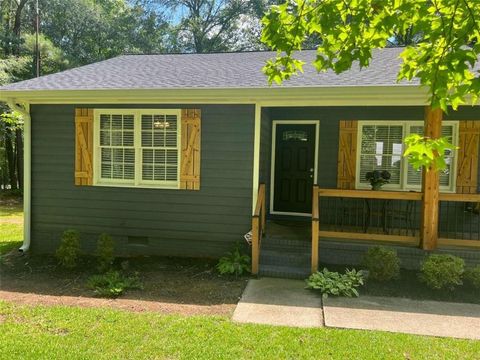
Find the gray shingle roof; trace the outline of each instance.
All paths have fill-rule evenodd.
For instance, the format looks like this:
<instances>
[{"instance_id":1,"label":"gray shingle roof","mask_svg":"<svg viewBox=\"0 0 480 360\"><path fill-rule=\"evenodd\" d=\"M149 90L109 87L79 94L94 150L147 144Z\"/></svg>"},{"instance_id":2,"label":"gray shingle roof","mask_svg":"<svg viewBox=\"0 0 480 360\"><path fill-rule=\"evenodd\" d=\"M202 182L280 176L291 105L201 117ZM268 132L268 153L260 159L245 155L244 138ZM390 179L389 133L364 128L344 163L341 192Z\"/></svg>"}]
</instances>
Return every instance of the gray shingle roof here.
<instances>
[{"instance_id":1,"label":"gray shingle roof","mask_svg":"<svg viewBox=\"0 0 480 360\"><path fill-rule=\"evenodd\" d=\"M35 91L54 90L91 90L114 89L177 89L268 88L268 82L261 70L267 60L275 56L275 52L246 52L240 53L141 55L126 55L54 74L12 84L5 86L1 90ZM389 48L375 51L370 66L361 70L356 66L344 73L337 75L331 71L320 74L310 65L315 57L315 51L311 50L298 52L295 57L306 61L305 72L285 82L282 86L288 87L381 86L393 86L398 85L396 78L400 62L399 56L402 48ZM408 85L417 85L415 81Z\"/></svg>"}]
</instances>

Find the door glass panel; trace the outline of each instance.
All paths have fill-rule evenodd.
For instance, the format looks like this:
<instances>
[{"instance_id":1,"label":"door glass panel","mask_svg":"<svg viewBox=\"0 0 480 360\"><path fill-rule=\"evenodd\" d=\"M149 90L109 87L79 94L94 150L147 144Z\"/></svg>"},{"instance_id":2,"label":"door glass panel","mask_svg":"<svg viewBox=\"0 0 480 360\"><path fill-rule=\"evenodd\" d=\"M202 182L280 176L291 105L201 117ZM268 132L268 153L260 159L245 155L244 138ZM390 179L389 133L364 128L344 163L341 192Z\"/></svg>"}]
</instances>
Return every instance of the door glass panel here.
<instances>
[{"instance_id":1,"label":"door glass panel","mask_svg":"<svg viewBox=\"0 0 480 360\"><path fill-rule=\"evenodd\" d=\"M308 141L308 136L307 132L303 131L293 130L287 130L282 132L282 140L285 141Z\"/></svg>"}]
</instances>

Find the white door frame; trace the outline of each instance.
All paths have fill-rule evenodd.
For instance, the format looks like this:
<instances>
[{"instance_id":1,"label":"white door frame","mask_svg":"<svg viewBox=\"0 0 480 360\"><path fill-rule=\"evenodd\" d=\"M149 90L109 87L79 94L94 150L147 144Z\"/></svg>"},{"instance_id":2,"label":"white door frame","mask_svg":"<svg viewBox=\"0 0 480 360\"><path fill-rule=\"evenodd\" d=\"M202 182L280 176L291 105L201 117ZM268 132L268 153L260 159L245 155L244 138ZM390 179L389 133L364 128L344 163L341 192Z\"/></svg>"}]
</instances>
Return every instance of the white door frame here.
<instances>
[{"instance_id":1,"label":"white door frame","mask_svg":"<svg viewBox=\"0 0 480 360\"><path fill-rule=\"evenodd\" d=\"M270 193L270 214L276 215L280 215L301 216L310 217L312 213L302 213L290 212L274 211L274 196L275 172L275 168L276 134L277 136L276 128L278 124L311 124L315 125L315 138L314 171L314 184L317 184L318 178L319 135L320 120L272 120L272 137L271 170Z\"/></svg>"}]
</instances>

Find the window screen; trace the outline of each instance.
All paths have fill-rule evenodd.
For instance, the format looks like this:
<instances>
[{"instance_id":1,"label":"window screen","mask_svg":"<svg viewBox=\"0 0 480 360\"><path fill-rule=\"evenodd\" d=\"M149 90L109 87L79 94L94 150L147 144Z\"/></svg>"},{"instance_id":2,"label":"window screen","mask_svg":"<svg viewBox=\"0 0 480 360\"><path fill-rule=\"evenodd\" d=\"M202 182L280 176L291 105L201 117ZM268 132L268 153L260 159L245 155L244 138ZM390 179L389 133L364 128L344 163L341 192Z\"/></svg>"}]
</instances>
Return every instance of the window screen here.
<instances>
[{"instance_id":1,"label":"window screen","mask_svg":"<svg viewBox=\"0 0 480 360\"><path fill-rule=\"evenodd\" d=\"M102 114L100 117L100 142L101 162L100 166L101 178L106 179L133 180L135 175L135 159L134 136L134 115L128 115Z\"/></svg>"},{"instance_id":2,"label":"window screen","mask_svg":"<svg viewBox=\"0 0 480 360\"><path fill-rule=\"evenodd\" d=\"M439 173L440 183L440 187L451 187L452 178L453 174L452 174L454 162L454 156L455 152L448 149L444 155L447 166L447 168ZM409 164L407 164L408 169L407 174L407 185L421 186L422 178L422 173L421 169L416 170ZM442 128L442 137L446 137L450 143L455 143L456 139L455 138L454 129L454 125L443 125ZM415 133L420 135L424 135L424 127L420 125L414 125L409 127L409 133Z\"/></svg>"},{"instance_id":3,"label":"window screen","mask_svg":"<svg viewBox=\"0 0 480 360\"><path fill-rule=\"evenodd\" d=\"M360 136L360 140L358 144L359 162L357 165L357 183L362 187L368 187L369 183L366 179L366 173L375 170L386 170L390 172L391 178L388 184L388 188L395 189L417 189L421 188L422 174L421 170L416 170L408 163L407 159L403 157L404 147L403 141L406 136L413 133L423 135L424 131L424 127L422 122L414 121L392 121L392 124L370 122L365 121L359 126ZM440 185L443 190L449 190L453 189L454 182L455 160L455 151L448 150L444 155L448 167L440 173ZM442 136L447 138L454 145L458 142L455 122L450 121L445 123L442 127Z\"/></svg>"},{"instance_id":4,"label":"window screen","mask_svg":"<svg viewBox=\"0 0 480 360\"><path fill-rule=\"evenodd\" d=\"M176 181L178 177L178 161L177 126L178 120L176 115L141 115L141 135L142 157L142 180Z\"/></svg>"},{"instance_id":5,"label":"window screen","mask_svg":"<svg viewBox=\"0 0 480 360\"><path fill-rule=\"evenodd\" d=\"M366 173L375 170L387 170L391 175L390 184L395 184L400 185L401 164L403 149L402 143L403 137L403 130L402 126L392 125L365 125L362 129L360 156L360 182L368 184L366 177Z\"/></svg>"}]
</instances>

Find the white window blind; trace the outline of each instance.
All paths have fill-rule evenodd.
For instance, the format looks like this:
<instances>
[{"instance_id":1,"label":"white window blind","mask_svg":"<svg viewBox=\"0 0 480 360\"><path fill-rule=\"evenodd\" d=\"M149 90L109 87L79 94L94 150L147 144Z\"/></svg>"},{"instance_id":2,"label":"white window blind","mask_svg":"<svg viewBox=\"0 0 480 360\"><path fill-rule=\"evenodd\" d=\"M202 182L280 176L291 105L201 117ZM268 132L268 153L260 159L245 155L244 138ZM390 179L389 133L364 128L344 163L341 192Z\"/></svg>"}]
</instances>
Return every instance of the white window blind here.
<instances>
[{"instance_id":1,"label":"white window blind","mask_svg":"<svg viewBox=\"0 0 480 360\"><path fill-rule=\"evenodd\" d=\"M102 184L126 186L154 186L178 188L180 155L179 147L180 135L180 110L96 110L95 121L95 136L96 146L94 179L96 184Z\"/></svg>"},{"instance_id":2,"label":"white window blind","mask_svg":"<svg viewBox=\"0 0 480 360\"><path fill-rule=\"evenodd\" d=\"M375 170L381 171L386 170L391 174L390 184L396 185L400 185L401 178L402 143L403 137L403 127L396 125L365 125L362 129L362 137L360 153L360 182L366 184L370 183L366 179L366 173Z\"/></svg>"},{"instance_id":3,"label":"white window blind","mask_svg":"<svg viewBox=\"0 0 480 360\"><path fill-rule=\"evenodd\" d=\"M178 178L178 149L177 132L178 120L176 115L141 115L142 171L142 179L149 181L155 180L166 181L176 181Z\"/></svg>"},{"instance_id":4,"label":"white window blind","mask_svg":"<svg viewBox=\"0 0 480 360\"><path fill-rule=\"evenodd\" d=\"M134 136L134 115L102 114L100 117L100 141L101 163L101 178L106 179L110 179L133 180L135 172L135 159Z\"/></svg>"},{"instance_id":5,"label":"white window blind","mask_svg":"<svg viewBox=\"0 0 480 360\"><path fill-rule=\"evenodd\" d=\"M452 183L453 179L454 156L455 152L448 149L444 155L447 166L445 170L441 171L439 175L440 181L440 186L444 188L450 188ZM407 174L407 183L408 185L420 187L422 180L422 170L416 170L409 164L407 164L408 171ZM447 138L450 143L456 144L457 140L455 134L455 126L452 124L442 125L442 132L441 136ZM416 133L422 135L424 134L424 127L421 125L413 125L409 127L409 133Z\"/></svg>"},{"instance_id":6,"label":"white window blind","mask_svg":"<svg viewBox=\"0 0 480 360\"><path fill-rule=\"evenodd\" d=\"M392 175L388 184L383 187L387 189L410 190L417 190L421 188L422 172L414 169L403 156L404 148L403 139L411 133L423 134L424 129L422 121L385 121L381 122L369 121L361 121L359 125L359 139L357 152L359 156L357 168L357 188L369 188L369 183L366 179L366 173L375 170L381 171L386 170ZM443 191L453 191L455 179L455 151L448 151L444 154L448 168L440 173L440 186ZM457 122L446 121L442 127L442 136L446 137L455 146L458 142Z\"/></svg>"}]
</instances>

